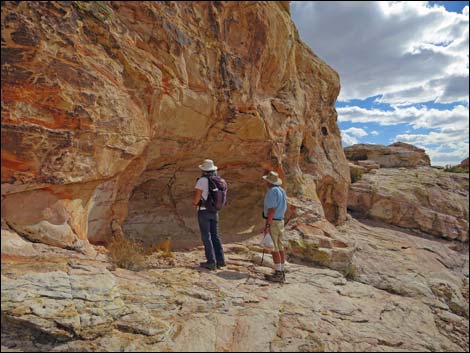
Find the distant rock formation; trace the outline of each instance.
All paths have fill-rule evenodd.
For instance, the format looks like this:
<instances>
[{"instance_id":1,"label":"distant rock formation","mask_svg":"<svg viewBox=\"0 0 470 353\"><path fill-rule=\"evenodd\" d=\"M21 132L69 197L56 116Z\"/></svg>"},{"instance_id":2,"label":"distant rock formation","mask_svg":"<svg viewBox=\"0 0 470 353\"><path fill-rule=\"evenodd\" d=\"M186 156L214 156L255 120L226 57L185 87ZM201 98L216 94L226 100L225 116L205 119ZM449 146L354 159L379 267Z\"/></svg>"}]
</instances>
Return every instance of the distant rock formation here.
<instances>
[{"instance_id":1,"label":"distant rock formation","mask_svg":"<svg viewBox=\"0 0 470 353\"><path fill-rule=\"evenodd\" d=\"M350 161L351 183L348 201L348 208L365 216L383 221L387 223L410 229L424 232L435 236L463 241L468 241L469 223L469 175L461 174L447 173L441 170L420 165L429 165L429 159L424 150L402 143L396 143L388 147L372 145L355 145L344 149Z\"/></svg>"},{"instance_id":2,"label":"distant rock formation","mask_svg":"<svg viewBox=\"0 0 470 353\"><path fill-rule=\"evenodd\" d=\"M380 169L374 174L364 174L359 181L351 185L348 205L349 209L400 227L418 230L436 236L463 241L468 241L469 224L469 179L468 174L460 174L448 173L428 167L422 167L417 169Z\"/></svg>"},{"instance_id":3,"label":"distant rock formation","mask_svg":"<svg viewBox=\"0 0 470 353\"><path fill-rule=\"evenodd\" d=\"M367 161L371 161L378 164L383 168L400 168L398 167L412 168L420 166L430 166L430 159L423 149L418 148L412 145L400 142L396 142L388 146L369 144L358 144L344 148L347 159L352 162Z\"/></svg>"}]
</instances>

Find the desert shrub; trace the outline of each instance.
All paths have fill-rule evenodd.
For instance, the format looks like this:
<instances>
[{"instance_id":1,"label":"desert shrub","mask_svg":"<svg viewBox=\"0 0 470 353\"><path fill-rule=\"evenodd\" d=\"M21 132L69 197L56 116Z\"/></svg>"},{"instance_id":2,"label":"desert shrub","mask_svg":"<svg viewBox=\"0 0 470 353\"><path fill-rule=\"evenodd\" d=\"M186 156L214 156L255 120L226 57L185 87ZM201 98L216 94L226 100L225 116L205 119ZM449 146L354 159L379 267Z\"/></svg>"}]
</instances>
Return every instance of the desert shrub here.
<instances>
[{"instance_id":1,"label":"desert shrub","mask_svg":"<svg viewBox=\"0 0 470 353\"><path fill-rule=\"evenodd\" d=\"M353 281L357 279L358 275L357 268L352 264L349 265L349 266L345 268L342 272L346 279L351 280Z\"/></svg>"},{"instance_id":2,"label":"desert shrub","mask_svg":"<svg viewBox=\"0 0 470 353\"><path fill-rule=\"evenodd\" d=\"M110 261L114 263L118 267L128 269L134 271L138 271L144 269L146 266L146 252L142 245L132 240L128 239L122 234L115 234L110 242L109 241L108 248Z\"/></svg>"},{"instance_id":3,"label":"desert shrub","mask_svg":"<svg viewBox=\"0 0 470 353\"><path fill-rule=\"evenodd\" d=\"M156 243L153 244L148 246L143 250L145 255L150 256L156 253L157 253L159 257L168 258L173 258L174 256L172 252L171 251L171 237L167 236L162 242Z\"/></svg>"}]
</instances>

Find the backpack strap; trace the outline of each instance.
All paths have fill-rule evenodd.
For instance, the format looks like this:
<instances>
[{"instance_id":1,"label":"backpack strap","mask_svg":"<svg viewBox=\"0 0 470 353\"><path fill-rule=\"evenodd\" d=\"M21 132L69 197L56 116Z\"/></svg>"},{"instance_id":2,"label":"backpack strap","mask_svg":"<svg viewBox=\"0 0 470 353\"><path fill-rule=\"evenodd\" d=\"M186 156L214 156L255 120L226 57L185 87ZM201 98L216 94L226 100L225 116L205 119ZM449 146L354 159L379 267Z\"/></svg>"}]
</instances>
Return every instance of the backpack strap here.
<instances>
[{"instance_id":1,"label":"backpack strap","mask_svg":"<svg viewBox=\"0 0 470 353\"><path fill-rule=\"evenodd\" d=\"M205 199L204 201L203 197L201 193L201 197L198 204L198 211L202 210L201 209L201 207L205 207ZM208 177L204 176L200 176L202 177L198 177L197 180L198 181L203 178L207 178L209 181Z\"/></svg>"}]
</instances>

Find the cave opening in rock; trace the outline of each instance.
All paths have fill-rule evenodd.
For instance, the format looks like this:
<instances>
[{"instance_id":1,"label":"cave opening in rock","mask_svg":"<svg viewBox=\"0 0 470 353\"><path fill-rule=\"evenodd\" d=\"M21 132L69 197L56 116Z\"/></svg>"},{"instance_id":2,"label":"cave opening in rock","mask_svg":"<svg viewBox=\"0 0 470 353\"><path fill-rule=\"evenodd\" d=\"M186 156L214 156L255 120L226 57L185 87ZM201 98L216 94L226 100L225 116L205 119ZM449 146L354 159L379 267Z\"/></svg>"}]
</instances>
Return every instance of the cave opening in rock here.
<instances>
[{"instance_id":1,"label":"cave opening in rock","mask_svg":"<svg viewBox=\"0 0 470 353\"><path fill-rule=\"evenodd\" d=\"M179 170L170 169L159 170L158 173L147 170L144 174L143 181L134 188L128 203L128 215L123 224L123 230L127 237L140 242L147 246L151 246L162 243L166 238L171 238L171 250L189 250L202 245L197 218L197 211L192 205L195 184L200 172L195 168ZM260 175L257 183L252 171L243 170L239 172L221 170L220 173L229 185L228 200L227 206L219 212L219 233L224 244L246 240L261 232L263 221L261 215L265 189Z\"/></svg>"}]
</instances>

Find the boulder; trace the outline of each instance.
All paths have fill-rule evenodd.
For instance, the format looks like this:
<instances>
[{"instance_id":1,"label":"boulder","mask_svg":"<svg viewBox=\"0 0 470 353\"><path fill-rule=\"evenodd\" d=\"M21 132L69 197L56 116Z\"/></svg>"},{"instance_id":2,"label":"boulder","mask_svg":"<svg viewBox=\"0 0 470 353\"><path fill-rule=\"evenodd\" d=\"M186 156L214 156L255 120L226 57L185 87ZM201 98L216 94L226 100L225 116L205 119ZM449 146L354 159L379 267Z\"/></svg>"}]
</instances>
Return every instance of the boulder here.
<instances>
[{"instance_id":1,"label":"boulder","mask_svg":"<svg viewBox=\"0 0 470 353\"><path fill-rule=\"evenodd\" d=\"M430 159L423 149L418 148L412 145L400 142L396 142L388 146L373 144L358 144L344 148L344 150L348 160L356 163L374 163L379 165L383 168L397 168L401 167L412 168L420 166L430 166Z\"/></svg>"},{"instance_id":2,"label":"boulder","mask_svg":"<svg viewBox=\"0 0 470 353\"><path fill-rule=\"evenodd\" d=\"M349 162L350 174L352 184L361 179L362 175L368 171L365 167Z\"/></svg>"},{"instance_id":3,"label":"boulder","mask_svg":"<svg viewBox=\"0 0 470 353\"><path fill-rule=\"evenodd\" d=\"M428 167L422 167L416 169L394 168L380 169L374 174L364 174L359 181L351 185L348 208L364 216L382 220L387 223L440 237L468 242L469 220L469 181L468 174L447 173L441 170Z\"/></svg>"}]
</instances>

